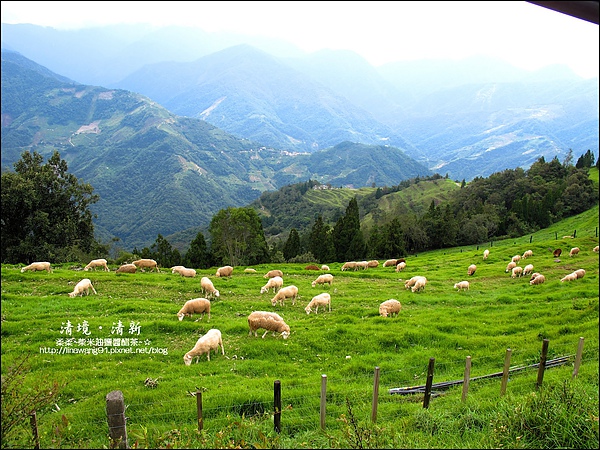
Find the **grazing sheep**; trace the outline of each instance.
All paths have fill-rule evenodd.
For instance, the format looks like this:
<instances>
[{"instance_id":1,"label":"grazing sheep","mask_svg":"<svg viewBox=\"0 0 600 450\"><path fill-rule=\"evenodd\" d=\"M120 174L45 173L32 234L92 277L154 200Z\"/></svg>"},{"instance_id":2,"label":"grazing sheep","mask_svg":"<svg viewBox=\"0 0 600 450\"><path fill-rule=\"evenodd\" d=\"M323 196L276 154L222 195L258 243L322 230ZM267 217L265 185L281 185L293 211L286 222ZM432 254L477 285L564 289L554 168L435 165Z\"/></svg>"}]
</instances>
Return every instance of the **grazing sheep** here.
<instances>
[{"instance_id":1,"label":"grazing sheep","mask_svg":"<svg viewBox=\"0 0 600 450\"><path fill-rule=\"evenodd\" d=\"M512 261L506 266L505 272L510 272L514 268L517 266L516 262Z\"/></svg>"},{"instance_id":2,"label":"grazing sheep","mask_svg":"<svg viewBox=\"0 0 600 450\"><path fill-rule=\"evenodd\" d=\"M394 299L390 299L385 301L380 304L379 309L379 313L381 317L386 317L391 316L398 315L401 309L401 304L398 300Z\"/></svg>"},{"instance_id":3,"label":"grazing sheep","mask_svg":"<svg viewBox=\"0 0 600 450\"><path fill-rule=\"evenodd\" d=\"M383 267L393 267L397 266L397 259L388 259L383 263Z\"/></svg>"},{"instance_id":4,"label":"grazing sheep","mask_svg":"<svg viewBox=\"0 0 600 450\"><path fill-rule=\"evenodd\" d=\"M459 292L462 290L469 290L470 286L470 283L467 281L462 281L455 284L454 283L454 288L456 288Z\"/></svg>"},{"instance_id":5,"label":"grazing sheep","mask_svg":"<svg viewBox=\"0 0 600 450\"><path fill-rule=\"evenodd\" d=\"M511 277L514 278L521 277L523 274L523 268L519 266L517 266L512 269Z\"/></svg>"},{"instance_id":6,"label":"grazing sheep","mask_svg":"<svg viewBox=\"0 0 600 450\"><path fill-rule=\"evenodd\" d=\"M530 281L537 277L537 276L541 275L540 273L536 272L534 273L532 273L530 279Z\"/></svg>"},{"instance_id":7,"label":"grazing sheep","mask_svg":"<svg viewBox=\"0 0 600 450\"><path fill-rule=\"evenodd\" d=\"M321 270L326 271L330 271L330 269L328 265L322 265L321 268Z\"/></svg>"},{"instance_id":8,"label":"grazing sheep","mask_svg":"<svg viewBox=\"0 0 600 450\"><path fill-rule=\"evenodd\" d=\"M571 239L574 237L571 235L566 235L561 238L563 239Z\"/></svg>"},{"instance_id":9,"label":"grazing sheep","mask_svg":"<svg viewBox=\"0 0 600 450\"><path fill-rule=\"evenodd\" d=\"M218 268L215 274L216 277L229 277L232 275L233 271L233 267L228 265Z\"/></svg>"},{"instance_id":10,"label":"grazing sheep","mask_svg":"<svg viewBox=\"0 0 600 450\"><path fill-rule=\"evenodd\" d=\"M290 298L292 299L292 305L296 305L295 304L298 294L298 289L295 285L290 285L280 289L275 295L271 301L273 307L279 302L281 306L284 306L284 300Z\"/></svg>"},{"instance_id":11,"label":"grazing sheep","mask_svg":"<svg viewBox=\"0 0 600 450\"><path fill-rule=\"evenodd\" d=\"M332 274L323 274L319 276L312 282L312 287L314 287L318 284L321 285L329 284L331 287L333 279L334 278Z\"/></svg>"},{"instance_id":12,"label":"grazing sheep","mask_svg":"<svg viewBox=\"0 0 600 450\"><path fill-rule=\"evenodd\" d=\"M69 297L73 298L78 295L82 297L85 291L86 296L89 295L89 290L92 289L93 293L98 294L92 284L90 279L84 278L75 285L73 292L69 293Z\"/></svg>"},{"instance_id":13,"label":"grazing sheep","mask_svg":"<svg viewBox=\"0 0 600 450\"><path fill-rule=\"evenodd\" d=\"M45 270L48 272L52 272L51 266L49 262L34 262L27 266L26 266L21 269L21 273L25 272L26 271L40 271Z\"/></svg>"},{"instance_id":14,"label":"grazing sheep","mask_svg":"<svg viewBox=\"0 0 600 450\"><path fill-rule=\"evenodd\" d=\"M84 267L84 271L88 271L91 267L95 270L96 267L103 267L105 271L110 271L110 270L107 265L107 260L105 259L96 259L91 261Z\"/></svg>"},{"instance_id":15,"label":"grazing sheep","mask_svg":"<svg viewBox=\"0 0 600 450\"><path fill-rule=\"evenodd\" d=\"M290 327L285 322L282 317L276 313L264 311L254 311L248 316L249 334L250 337L254 333L255 338L257 335L257 330L262 328L266 330L262 337L264 339L269 330L273 332L273 337L276 333L280 333L285 340L290 336Z\"/></svg>"},{"instance_id":16,"label":"grazing sheep","mask_svg":"<svg viewBox=\"0 0 600 450\"><path fill-rule=\"evenodd\" d=\"M200 337L193 348L184 355L183 359L186 366L190 366L193 359L196 358L196 363L198 363L200 356L206 353L208 361L210 361L210 351L214 349L217 353L220 345L224 356L224 349L221 332L217 329L211 329L204 335Z\"/></svg>"},{"instance_id":17,"label":"grazing sheep","mask_svg":"<svg viewBox=\"0 0 600 450\"><path fill-rule=\"evenodd\" d=\"M315 314L317 314L319 305L324 307L328 306L330 313L331 311L331 297L329 293L325 292L313 297L309 303L305 308L307 315L312 311L312 308L315 308Z\"/></svg>"},{"instance_id":18,"label":"grazing sheep","mask_svg":"<svg viewBox=\"0 0 600 450\"><path fill-rule=\"evenodd\" d=\"M214 297L218 298L220 297L220 293L215 287L211 280L207 277L202 277L200 282L201 288L202 293L206 295L208 299L209 298L214 298Z\"/></svg>"},{"instance_id":19,"label":"grazing sheep","mask_svg":"<svg viewBox=\"0 0 600 450\"><path fill-rule=\"evenodd\" d=\"M197 273L195 269L182 267L176 270L177 274L178 273L183 277L189 277L191 278L196 277Z\"/></svg>"},{"instance_id":20,"label":"grazing sheep","mask_svg":"<svg viewBox=\"0 0 600 450\"><path fill-rule=\"evenodd\" d=\"M532 250L527 250L527 252L526 250L522 256L522 259L525 259L529 257L533 256L533 254Z\"/></svg>"},{"instance_id":21,"label":"grazing sheep","mask_svg":"<svg viewBox=\"0 0 600 450\"><path fill-rule=\"evenodd\" d=\"M255 269L251 268L248 268L244 269L244 272L247 273L256 273L257 271Z\"/></svg>"},{"instance_id":22,"label":"grazing sheep","mask_svg":"<svg viewBox=\"0 0 600 450\"><path fill-rule=\"evenodd\" d=\"M379 261L375 260L372 260L368 261L368 267L371 268L377 268L379 264Z\"/></svg>"},{"instance_id":23,"label":"grazing sheep","mask_svg":"<svg viewBox=\"0 0 600 450\"><path fill-rule=\"evenodd\" d=\"M476 272L477 266L475 264L471 264L468 268L467 273L470 277L471 276Z\"/></svg>"},{"instance_id":24,"label":"grazing sheep","mask_svg":"<svg viewBox=\"0 0 600 450\"><path fill-rule=\"evenodd\" d=\"M399 272L405 269L406 267L406 263L404 262L399 262L396 267L395 272Z\"/></svg>"},{"instance_id":25,"label":"grazing sheep","mask_svg":"<svg viewBox=\"0 0 600 450\"><path fill-rule=\"evenodd\" d=\"M573 272L574 273L575 273L578 279L583 278L585 276L586 272L584 269L579 269Z\"/></svg>"},{"instance_id":26,"label":"grazing sheep","mask_svg":"<svg viewBox=\"0 0 600 450\"><path fill-rule=\"evenodd\" d=\"M511 260L512 261L518 263L522 258L522 256L520 255L514 255Z\"/></svg>"},{"instance_id":27,"label":"grazing sheep","mask_svg":"<svg viewBox=\"0 0 600 450\"><path fill-rule=\"evenodd\" d=\"M541 274L536 274L538 275L530 280L530 285L536 285L543 284L545 281L545 276Z\"/></svg>"},{"instance_id":28,"label":"grazing sheep","mask_svg":"<svg viewBox=\"0 0 600 450\"><path fill-rule=\"evenodd\" d=\"M415 276L405 282L405 288L408 289L409 289L414 286L414 285L419 279L426 278L423 276Z\"/></svg>"},{"instance_id":29,"label":"grazing sheep","mask_svg":"<svg viewBox=\"0 0 600 450\"><path fill-rule=\"evenodd\" d=\"M599 253L599 247L598 245L596 246L592 249L593 252L598 253Z\"/></svg>"},{"instance_id":30,"label":"grazing sheep","mask_svg":"<svg viewBox=\"0 0 600 450\"><path fill-rule=\"evenodd\" d=\"M534 267L533 264L527 264L523 269L522 276L525 276L530 274L534 272L533 271Z\"/></svg>"},{"instance_id":31,"label":"grazing sheep","mask_svg":"<svg viewBox=\"0 0 600 450\"><path fill-rule=\"evenodd\" d=\"M132 262L135 266L143 271L144 271L145 268L149 268L152 272L152 270L157 270L155 271L160 272L156 261L152 259L141 259Z\"/></svg>"},{"instance_id":32,"label":"grazing sheep","mask_svg":"<svg viewBox=\"0 0 600 450\"><path fill-rule=\"evenodd\" d=\"M345 262L341 268L341 271L349 270L350 269L357 270L357 263L354 261L348 261L350 262Z\"/></svg>"},{"instance_id":33,"label":"grazing sheep","mask_svg":"<svg viewBox=\"0 0 600 450\"><path fill-rule=\"evenodd\" d=\"M210 314L211 304L209 300L205 298L196 298L187 301L179 311L177 314L179 321L182 321L185 316L191 317L195 314L201 314L200 320L204 317L205 313L208 317L208 321L210 321Z\"/></svg>"},{"instance_id":34,"label":"grazing sheep","mask_svg":"<svg viewBox=\"0 0 600 450\"><path fill-rule=\"evenodd\" d=\"M561 282L569 281L573 281L578 279L577 275L575 272L571 272L573 273L568 274L561 279Z\"/></svg>"},{"instance_id":35,"label":"grazing sheep","mask_svg":"<svg viewBox=\"0 0 600 450\"><path fill-rule=\"evenodd\" d=\"M307 265L305 268L305 270L321 270L318 265L310 264L312 265Z\"/></svg>"},{"instance_id":36,"label":"grazing sheep","mask_svg":"<svg viewBox=\"0 0 600 450\"><path fill-rule=\"evenodd\" d=\"M136 273L137 268L138 267L133 264L122 264L116 271L116 273Z\"/></svg>"},{"instance_id":37,"label":"grazing sheep","mask_svg":"<svg viewBox=\"0 0 600 450\"><path fill-rule=\"evenodd\" d=\"M423 291L427 283L427 279L424 277L422 277L418 279L412 287L411 290L413 292Z\"/></svg>"},{"instance_id":38,"label":"grazing sheep","mask_svg":"<svg viewBox=\"0 0 600 450\"><path fill-rule=\"evenodd\" d=\"M580 252L580 249L577 247L575 247L570 250L569 256L572 257L576 255Z\"/></svg>"},{"instance_id":39,"label":"grazing sheep","mask_svg":"<svg viewBox=\"0 0 600 450\"><path fill-rule=\"evenodd\" d=\"M562 253L562 249L558 248L553 251L553 256L556 258L560 257L560 256Z\"/></svg>"},{"instance_id":40,"label":"grazing sheep","mask_svg":"<svg viewBox=\"0 0 600 450\"><path fill-rule=\"evenodd\" d=\"M488 256L489 258L489 253L490 253L488 249L486 249L485 251L484 249L483 256L483 260L487 260Z\"/></svg>"},{"instance_id":41,"label":"grazing sheep","mask_svg":"<svg viewBox=\"0 0 600 450\"><path fill-rule=\"evenodd\" d=\"M272 290L273 288L273 293L276 293L282 288L283 284L283 278L278 276L275 277L271 278L270 278L265 285L261 288L260 293L262 294L266 292L267 294L271 288Z\"/></svg>"},{"instance_id":42,"label":"grazing sheep","mask_svg":"<svg viewBox=\"0 0 600 450\"><path fill-rule=\"evenodd\" d=\"M357 263L356 261L356 266L355 270L367 270L368 268L368 261L358 261Z\"/></svg>"},{"instance_id":43,"label":"grazing sheep","mask_svg":"<svg viewBox=\"0 0 600 450\"><path fill-rule=\"evenodd\" d=\"M185 269L185 267L181 265L176 265L178 266L173 266L171 269L173 274L178 273L180 273L180 270Z\"/></svg>"},{"instance_id":44,"label":"grazing sheep","mask_svg":"<svg viewBox=\"0 0 600 450\"><path fill-rule=\"evenodd\" d=\"M267 272L263 277L264 278L272 278L276 276L283 277L283 273L281 270L275 269Z\"/></svg>"}]
</instances>

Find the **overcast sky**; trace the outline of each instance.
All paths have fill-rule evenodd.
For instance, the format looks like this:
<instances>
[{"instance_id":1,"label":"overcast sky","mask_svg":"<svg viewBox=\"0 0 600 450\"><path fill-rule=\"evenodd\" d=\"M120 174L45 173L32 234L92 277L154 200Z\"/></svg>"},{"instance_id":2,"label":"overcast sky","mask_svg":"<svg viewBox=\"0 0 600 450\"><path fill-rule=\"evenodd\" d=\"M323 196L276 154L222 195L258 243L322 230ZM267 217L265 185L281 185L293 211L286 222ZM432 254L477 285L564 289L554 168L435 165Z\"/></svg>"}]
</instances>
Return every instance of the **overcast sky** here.
<instances>
[{"instance_id":1,"label":"overcast sky","mask_svg":"<svg viewBox=\"0 0 600 450\"><path fill-rule=\"evenodd\" d=\"M313 2L289 1L168 1L136 2L70 1L4 1L0 2L2 23L27 23L63 29L70 29L120 23L148 23L156 25L174 25L195 26L208 31L234 31L240 33L281 38L310 53L323 48L353 50L375 66L394 61L426 59L461 59L476 55L486 55L502 59L518 67L531 70L554 64L567 64L576 73L584 78L598 77L600 36L598 25L523 1L470 1L466 2L444 1L354 1L340 2L317 1Z\"/></svg>"}]
</instances>

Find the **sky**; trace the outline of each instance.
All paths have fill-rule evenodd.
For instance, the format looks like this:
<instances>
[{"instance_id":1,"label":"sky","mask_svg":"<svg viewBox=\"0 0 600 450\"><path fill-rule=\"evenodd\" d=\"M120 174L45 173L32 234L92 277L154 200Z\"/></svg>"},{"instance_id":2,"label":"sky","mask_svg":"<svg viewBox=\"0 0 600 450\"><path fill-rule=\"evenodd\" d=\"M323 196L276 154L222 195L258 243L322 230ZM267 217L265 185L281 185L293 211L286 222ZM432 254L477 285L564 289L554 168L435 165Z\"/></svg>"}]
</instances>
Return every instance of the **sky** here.
<instances>
[{"instance_id":1,"label":"sky","mask_svg":"<svg viewBox=\"0 0 600 450\"><path fill-rule=\"evenodd\" d=\"M577 74L585 78L599 77L599 25L523 1L367 1L162 1L142 2L117 1L4 1L0 2L2 23L27 23L61 29L72 29L121 23L147 23L159 26L176 25L198 27L208 32L225 31L280 38L309 53L322 49L353 50L376 67L389 62L428 59L444 59L457 60L483 55L501 59L517 67L532 71L552 64L566 64Z\"/></svg>"}]
</instances>

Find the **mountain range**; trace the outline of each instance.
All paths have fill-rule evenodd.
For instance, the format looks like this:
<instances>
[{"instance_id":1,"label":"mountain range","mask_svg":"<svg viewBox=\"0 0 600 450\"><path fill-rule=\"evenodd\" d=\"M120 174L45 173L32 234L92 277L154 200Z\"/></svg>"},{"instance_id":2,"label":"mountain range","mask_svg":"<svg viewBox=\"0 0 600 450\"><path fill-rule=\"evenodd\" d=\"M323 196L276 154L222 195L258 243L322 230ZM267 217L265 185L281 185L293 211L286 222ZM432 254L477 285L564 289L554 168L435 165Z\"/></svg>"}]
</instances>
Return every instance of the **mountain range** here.
<instances>
[{"instance_id":1,"label":"mountain range","mask_svg":"<svg viewBox=\"0 0 600 450\"><path fill-rule=\"evenodd\" d=\"M247 205L263 192L308 179L348 187L393 185L412 177L439 173L455 180L468 180L510 168L527 167L540 157L564 159L572 149L575 158L589 149L598 156L598 79L583 80L565 67L550 67L531 73L485 57L457 61L423 61L392 63L374 68L358 55L348 51L322 51L307 55L285 42L180 27L116 26L67 31L29 25L2 25L2 171L10 167L25 148L47 153L56 147L76 175L93 185L102 198L96 208L98 232L105 238L118 236L126 246L147 246L159 233L166 235L191 227L204 226L221 207Z\"/></svg>"}]
</instances>

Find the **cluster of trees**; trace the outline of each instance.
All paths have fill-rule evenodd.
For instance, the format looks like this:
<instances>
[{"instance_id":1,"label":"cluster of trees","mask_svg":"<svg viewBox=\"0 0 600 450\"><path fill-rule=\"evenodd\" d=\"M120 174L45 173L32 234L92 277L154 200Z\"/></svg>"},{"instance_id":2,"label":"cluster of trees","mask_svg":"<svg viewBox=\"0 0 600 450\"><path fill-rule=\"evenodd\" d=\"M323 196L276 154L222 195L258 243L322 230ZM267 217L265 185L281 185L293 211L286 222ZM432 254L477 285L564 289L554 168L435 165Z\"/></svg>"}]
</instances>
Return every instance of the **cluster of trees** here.
<instances>
[{"instance_id":1,"label":"cluster of trees","mask_svg":"<svg viewBox=\"0 0 600 450\"><path fill-rule=\"evenodd\" d=\"M187 267L204 268L225 264L236 266L278 262L341 262L353 260L394 258L421 251L480 243L503 237L519 236L544 228L561 219L583 212L598 203L598 191L586 173L595 159L590 150L573 165L571 152L563 164L556 157L548 163L542 157L526 171L520 168L495 173L488 178L477 178L468 184L463 181L461 188L451 200L442 205L432 201L428 209L421 215L410 213L395 217L387 223L377 224L367 231L361 228L359 206L356 197L350 199L347 208L331 226L319 214L308 231L302 232L292 228L281 246L268 247L260 215L251 207L221 209L212 219L208 230L211 240L207 242L203 233L199 231L184 256L160 234L152 247L119 254L116 263L138 257L155 259L163 268L181 264ZM109 245L102 245L95 241L90 205L98 200L91 187L67 172L67 165L56 151L44 166L40 154L25 152L15 166L15 172L2 173L2 235L1 258L3 263L28 263L34 260L49 260L55 262L81 261L109 255ZM376 195L381 197L402 188L377 189ZM311 183L304 183L305 190L311 189ZM290 190L290 194L303 195L296 190Z\"/></svg>"}]
</instances>

